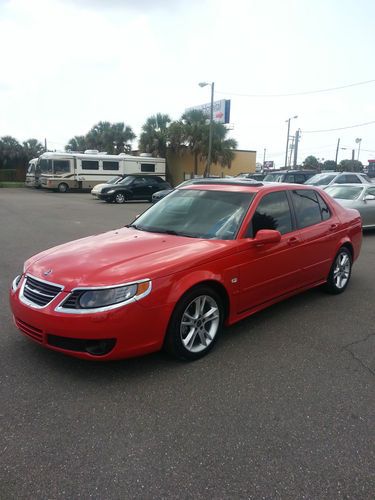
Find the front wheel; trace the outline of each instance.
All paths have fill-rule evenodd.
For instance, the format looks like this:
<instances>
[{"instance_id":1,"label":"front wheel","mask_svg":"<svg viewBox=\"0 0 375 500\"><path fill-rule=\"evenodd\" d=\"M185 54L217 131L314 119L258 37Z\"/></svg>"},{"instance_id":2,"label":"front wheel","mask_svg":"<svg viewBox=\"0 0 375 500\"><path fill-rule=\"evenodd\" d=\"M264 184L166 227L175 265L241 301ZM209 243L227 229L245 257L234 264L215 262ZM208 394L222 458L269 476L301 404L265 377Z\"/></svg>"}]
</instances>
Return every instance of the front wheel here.
<instances>
[{"instance_id":1,"label":"front wheel","mask_svg":"<svg viewBox=\"0 0 375 500\"><path fill-rule=\"evenodd\" d=\"M196 287L185 294L177 304L171 318L167 333L164 347L171 354L179 359L188 360L196 360L207 354L213 347L221 332L224 318L224 311L222 299L218 293L209 287L201 285Z\"/></svg>"},{"instance_id":2,"label":"front wheel","mask_svg":"<svg viewBox=\"0 0 375 500\"><path fill-rule=\"evenodd\" d=\"M125 195L122 193L117 193L114 198L115 203L120 204L121 204L125 203L126 199Z\"/></svg>"},{"instance_id":3,"label":"front wheel","mask_svg":"<svg viewBox=\"0 0 375 500\"><path fill-rule=\"evenodd\" d=\"M352 264L352 256L350 252L346 247L342 247L336 256L331 268L326 285L325 286L326 291L332 294L339 294L343 292L346 288L349 282L351 276Z\"/></svg>"},{"instance_id":4,"label":"front wheel","mask_svg":"<svg viewBox=\"0 0 375 500\"><path fill-rule=\"evenodd\" d=\"M68 185L65 183L60 183L58 186L58 192L62 193L66 193L68 190Z\"/></svg>"}]
</instances>

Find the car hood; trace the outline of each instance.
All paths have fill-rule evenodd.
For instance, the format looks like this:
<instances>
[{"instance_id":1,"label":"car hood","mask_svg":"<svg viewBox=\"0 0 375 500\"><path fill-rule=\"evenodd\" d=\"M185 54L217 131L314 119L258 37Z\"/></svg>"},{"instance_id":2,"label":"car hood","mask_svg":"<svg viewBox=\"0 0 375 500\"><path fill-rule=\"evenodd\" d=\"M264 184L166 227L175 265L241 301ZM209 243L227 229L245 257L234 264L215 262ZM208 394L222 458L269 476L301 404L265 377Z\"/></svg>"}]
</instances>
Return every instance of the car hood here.
<instances>
[{"instance_id":1,"label":"car hood","mask_svg":"<svg viewBox=\"0 0 375 500\"><path fill-rule=\"evenodd\" d=\"M81 239L52 248L34 256L25 263L25 271L33 276L54 283L63 285L68 292L73 288L84 286L105 286L149 278L153 279L175 273L184 269L202 264L232 253L235 242L231 240L207 240L140 231L130 228L124 228Z\"/></svg>"}]
</instances>

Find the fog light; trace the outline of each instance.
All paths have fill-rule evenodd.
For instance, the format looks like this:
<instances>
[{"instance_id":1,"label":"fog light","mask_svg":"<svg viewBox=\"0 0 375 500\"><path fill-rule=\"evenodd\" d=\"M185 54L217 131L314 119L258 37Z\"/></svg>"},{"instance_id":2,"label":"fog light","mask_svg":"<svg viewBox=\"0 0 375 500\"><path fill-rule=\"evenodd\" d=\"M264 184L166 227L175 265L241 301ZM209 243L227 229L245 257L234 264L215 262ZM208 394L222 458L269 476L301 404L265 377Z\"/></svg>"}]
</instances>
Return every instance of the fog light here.
<instances>
[{"instance_id":1,"label":"fog light","mask_svg":"<svg viewBox=\"0 0 375 500\"><path fill-rule=\"evenodd\" d=\"M108 339L104 340L90 340L86 341L85 349L88 353L92 355L99 356L104 355L110 352L113 348L116 342L115 339Z\"/></svg>"}]
</instances>

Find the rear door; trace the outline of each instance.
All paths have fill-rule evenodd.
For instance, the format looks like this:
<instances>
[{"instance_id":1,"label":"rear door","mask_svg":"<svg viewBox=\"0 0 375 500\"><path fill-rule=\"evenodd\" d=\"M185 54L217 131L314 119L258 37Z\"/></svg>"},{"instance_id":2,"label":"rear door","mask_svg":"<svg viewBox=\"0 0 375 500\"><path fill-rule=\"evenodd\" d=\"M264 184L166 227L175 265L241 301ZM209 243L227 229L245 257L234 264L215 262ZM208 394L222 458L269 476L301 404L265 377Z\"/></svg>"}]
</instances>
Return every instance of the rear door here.
<instances>
[{"instance_id":1,"label":"rear door","mask_svg":"<svg viewBox=\"0 0 375 500\"><path fill-rule=\"evenodd\" d=\"M289 192L294 207L297 226L300 232L302 242L300 248L302 264L302 281L306 285L321 281L327 278L334 256L338 237L337 234L340 229L340 222L335 214L331 212L323 197L316 190L300 189L296 189Z\"/></svg>"},{"instance_id":2,"label":"rear door","mask_svg":"<svg viewBox=\"0 0 375 500\"><path fill-rule=\"evenodd\" d=\"M298 230L296 230L286 190L267 193L259 200L256 209L247 229L244 239L239 241L240 281L240 294L237 313L242 313L252 308L272 300L300 287L300 275L301 271L300 252L301 238ZM274 244L266 244L257 248L248 238L254 238L260 229L275 229L281 233L281 242Z\"/></svg>"},{"instance_id":3,"label":"rear door","mask_svg":"<svg viewBox=\"0 0 375 500\"><path fill-rule=\"evenodd\" d=\"M363 226L375 226L375 200L367 200L363 199L368 195L372 195L375 196L375 186L373 187L369 187L365 189L363 194L361 198L362 198L360 210L362 219Z\"/></svg>"},{"instance_id":4,"label":"rear door","mask_svg":"<svg viewBox=\"0 0 375 500\"><path fill-rule=\"evenodd\" d=\"M131 185L132 195L133 199L143 199L141 200L149 199L151 196L151 191L148 185L147 181L145 177L136 177L133 181Z\"/></svg>"}]
</instances>

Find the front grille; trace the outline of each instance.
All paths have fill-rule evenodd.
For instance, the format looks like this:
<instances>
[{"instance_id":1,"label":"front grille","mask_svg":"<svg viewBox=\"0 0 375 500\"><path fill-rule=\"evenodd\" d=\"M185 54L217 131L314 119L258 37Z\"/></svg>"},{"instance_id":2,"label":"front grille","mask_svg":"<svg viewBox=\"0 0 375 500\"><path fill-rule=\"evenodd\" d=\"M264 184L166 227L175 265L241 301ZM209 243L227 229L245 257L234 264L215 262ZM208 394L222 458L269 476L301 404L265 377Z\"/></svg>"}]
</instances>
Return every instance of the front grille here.
<instances>
[{"instance_id":1,"label":"front grille","mask_svg":"<svg viewBox=\"0 0 375 500\"><path fill-rule=\"evenodd\" d=\"M33 339L41 343L43 342L43 335L42 330L41 330L26 323L22 321L15 317L15 321L18 328L24 333Z\"/></svg>"},{"instance_id":2,"label":"front grille","mask_svg":"<svg viewBox=\"0 0 375 500\"><path fill-rule=\"evenodd\" d=\"M54 285L49 283L44 282L30 276L27 276L22 292L23 297L32 303L40 307L43 307L47 305L62 291L63 287L58 285Z\"/></svg>"},{"instance_id":3,"label":"front grille","mask_svg":"<svg viewBox=\"0 0 375 500\"><path fill-rule=\"evenodd\" d=\"M63 303L60 307L70 309L75 309L80 308L79 305L79 300L80 296L85 292L81 291L73 291Z\"/></svg>"}]
</instances>

